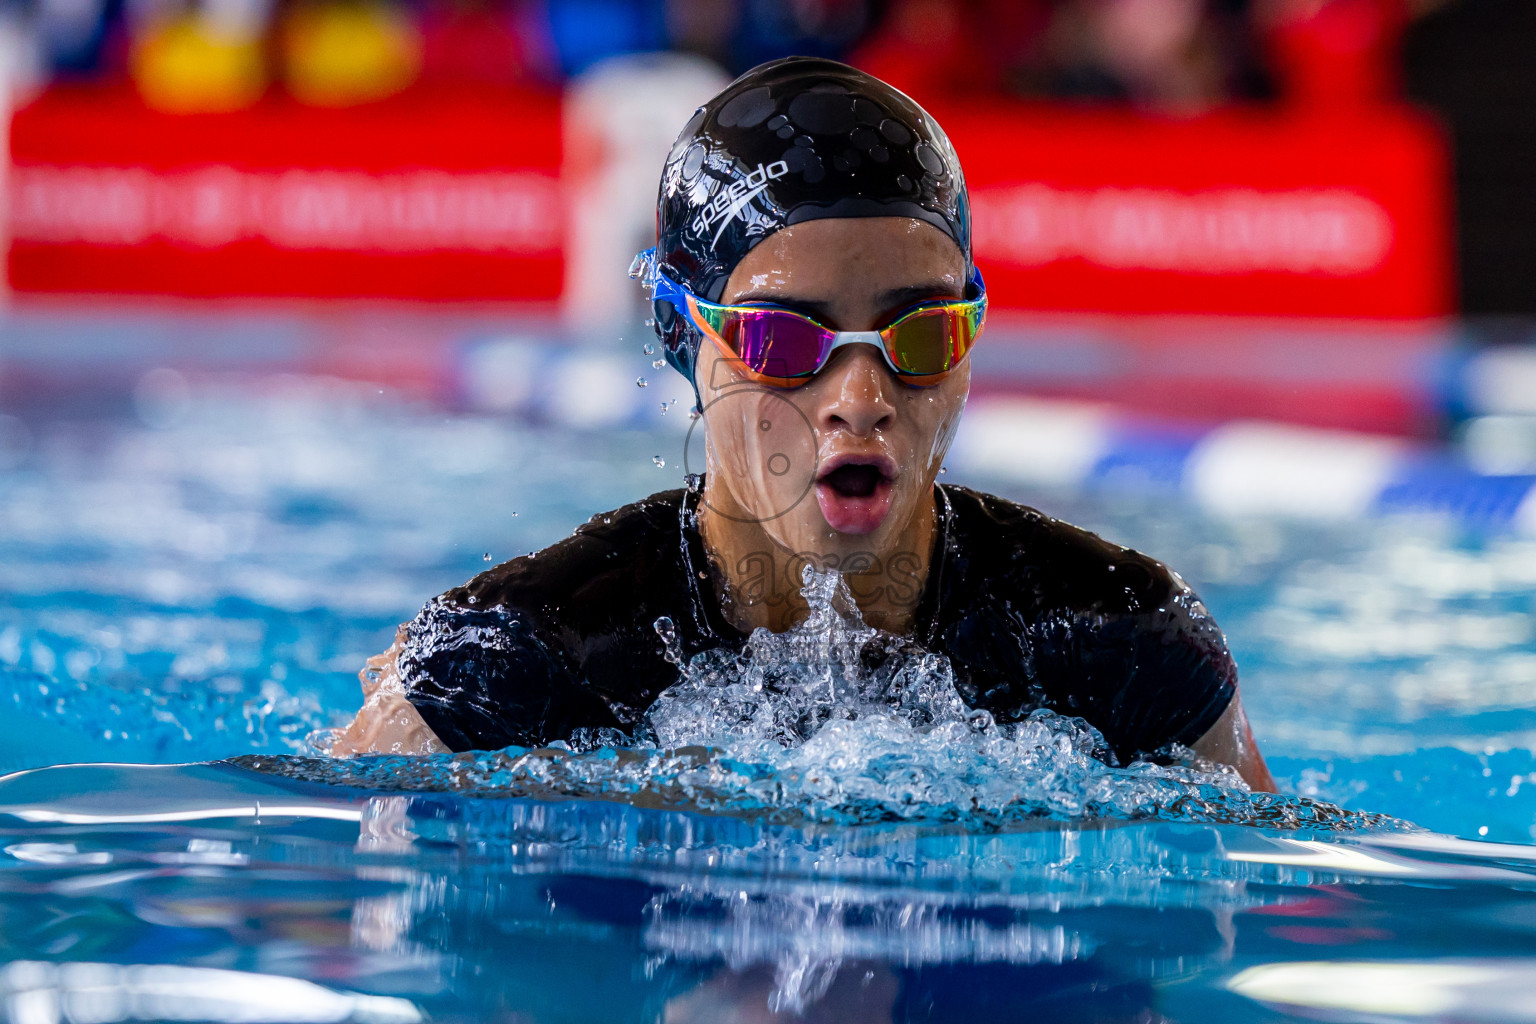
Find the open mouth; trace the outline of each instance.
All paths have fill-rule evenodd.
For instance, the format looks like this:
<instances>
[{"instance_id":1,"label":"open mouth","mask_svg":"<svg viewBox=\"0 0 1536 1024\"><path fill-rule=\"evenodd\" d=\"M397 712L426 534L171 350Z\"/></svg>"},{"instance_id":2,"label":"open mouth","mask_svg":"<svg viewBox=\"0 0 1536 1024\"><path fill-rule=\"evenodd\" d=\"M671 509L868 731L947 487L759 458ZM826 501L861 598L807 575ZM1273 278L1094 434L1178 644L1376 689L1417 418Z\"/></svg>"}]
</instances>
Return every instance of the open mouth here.
<instances>
[{"instance_id":1,"label":"open mouth","mask_svg":"<svg viewBox=\"0 0 1536 1024\"><path fill-rule=\"evenodd\" d=\"M817 481L817 500L828 525L841 532L853 534L868 534L880 526L891 506L896 468L893 461L882 455L863 456L850 453L832 457L825 463Z\"/></svg>"},{"instance_id":2,"label":"open mouth","mask_svg":"<svg viewBox=\"0 0 1536 1024\"><path fill-rule=\"evenodd\" d=\"M849 463L838 467L822 477L821 481L842 497L870 497L885 477L880 467L874 464L858 463Z\"/></svg>"}]
</instances>

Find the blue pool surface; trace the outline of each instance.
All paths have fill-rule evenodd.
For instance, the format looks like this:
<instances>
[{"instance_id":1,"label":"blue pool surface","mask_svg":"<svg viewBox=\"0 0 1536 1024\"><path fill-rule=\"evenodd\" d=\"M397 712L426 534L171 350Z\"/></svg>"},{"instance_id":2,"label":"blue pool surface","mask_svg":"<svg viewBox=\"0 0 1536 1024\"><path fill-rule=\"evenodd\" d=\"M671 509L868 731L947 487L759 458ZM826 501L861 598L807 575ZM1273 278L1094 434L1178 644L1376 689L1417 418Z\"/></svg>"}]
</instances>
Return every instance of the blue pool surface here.
<instances>
[{"instance_id":1,"label":"blue pool surface","mask_svg":"<svg viewBox=\"0 0 1536 1024\"><path fill-rule=\"evenodd\" d=\"M1145 491L1023 492L994 480L945 477L1030 502L1170 562L1197 588L1230 636L1252 724L1286 795L1275 805L1200 782L1157 781L1167 799L1137 805L1148 780L1068 773L1033 817L944 820L935 803L854 826L830 813L755 813L750 802L709 803L739 776L683 765L670 789L563 800L558 786L533 786L548 764L511 751L492 761L409 770L306 762L306 735L342 723L359 702L356 672L423 600L496 561L549 544L589 515L680 482L687 424L676 408L647 427L600 433L450 411L375 387L314 376L148 373L118 402L41 401L0 415L0 707L0 848L0 1009L10 1021L215 1020L271 1021L898 1020L1223 1021L1536 1021L1536 647L1536 541L1415 517L1336 523L1211 518ZM1090 816L1069 812L1073 785L1110 793Z\"/></svg>"}]
</instances>

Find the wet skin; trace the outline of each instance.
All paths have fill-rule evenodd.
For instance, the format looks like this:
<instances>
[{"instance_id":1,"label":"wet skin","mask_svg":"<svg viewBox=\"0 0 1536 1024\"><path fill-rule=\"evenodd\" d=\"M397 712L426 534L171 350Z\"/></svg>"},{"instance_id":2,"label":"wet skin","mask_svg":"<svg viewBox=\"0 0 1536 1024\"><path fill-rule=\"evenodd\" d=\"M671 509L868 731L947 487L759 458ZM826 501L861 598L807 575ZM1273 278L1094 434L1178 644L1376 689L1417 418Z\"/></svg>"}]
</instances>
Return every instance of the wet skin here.
<instances>
[{"instance_id":1,"label":"wet skin","mask_svg":"<svg viewBox=\"0 0 1536 1024\"><path fill-rule=\"evenodd\" d=\"M799 567L809 560L853 574L877 576L895 564L914 565L918 592L927 578L936 519L933 488L968 397L970 362L966 359L934 387L914 387L900 382L872 345L839 348L821 373L798 389L755 386L711 343L700 349L697 377L705 409L707 474L699 527L715 568L722 606L738 627L785 631L805 614L797 592ZM747 254L729 277L721 303L769 302L806 312L833 330L864 331L884 326L899 311L922 300L962 297L967 277L963 256L952 240L928 224L907 217L813 220L779 230ZM1224 714L1194 746L1196 754L1237 768L1253 789L1275 790L1237 696ZM914 606L891 600L902 588L857 585L850 586L867 623L896 634L910 631ZM839 493L837 470L855 462L880 468L881 480L869 497Z\"/></svg>"},{"instance_id":2,"label":"wet skin","mask_svg":"<svg viewBox=\"0 0 1536 1024\"><path fill-rule=\"evenodd\" d=\"M790 390L754 384L709 341L701 347L696 375L705 412L707 476L699 514L699 531L715 572L714 586L724 612L741 629L787 630L806 613L798 594L800 568L808 562L850 574L850 588L867 623L893 633L911 632L914 606L893 595L920 593L927 579L936 523L934 484L967 400L970 365L965 360L933 387L914 387L898 380L877 349L868 345L844 346L808 384ZM907 217L813 220L782 229L751 250L730 274L721 303L769 302L806 312L831 329L872 331L915 302L962 296L967 274L961 251L948 237L928 224ZM405 697L393 670L398 643L363 677L367 704L331 749L336 756L370 752L427 753L445 749ZM1236 695L1224 714L1193 747L1199 756L1235 767L1254 790L1275 789ZM910 586L861 585L899 567Z\"/></svg>"},{"instance_id":3,"label":"wet skin","mask_svg":"<svg viewBox=\"0 0 1536 1024\"><path fill-rule=\"evenodd\" d=\"M707 474L699 527L720 577L722 606L738 627L785 631L805 612L798 595L800 567L807 562L875 579L891 570L892 561L920 581L927 575L935 525L933 486L964 408L969 386L969 361L963 361L934 386L917 387L900 382L873 345L839 347L823 371L798 388L755 385L711 342L700 349L697 378L705 411ZM780 230L749 252L732 272L721 300L727 304L763 302L791 307L838 331L870 331L886 325L893 315L919 302L963 296L967 270L959 248L936 228L908 217L814 220ZM909 631L914 607L892 600L891 593L916 593L912 588L861 586L852 587L867 623L892 632Z\"/></svg>"}]
</instances>

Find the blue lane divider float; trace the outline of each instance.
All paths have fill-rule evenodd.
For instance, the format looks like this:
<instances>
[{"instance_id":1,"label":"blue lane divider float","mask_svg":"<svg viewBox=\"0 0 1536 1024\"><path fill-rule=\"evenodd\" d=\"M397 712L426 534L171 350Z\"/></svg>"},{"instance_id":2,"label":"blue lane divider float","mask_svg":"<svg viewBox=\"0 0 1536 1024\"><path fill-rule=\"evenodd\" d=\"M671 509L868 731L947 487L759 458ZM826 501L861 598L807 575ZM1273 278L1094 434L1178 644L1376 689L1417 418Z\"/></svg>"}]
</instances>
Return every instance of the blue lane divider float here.
<instances>
[{"instance_id":1,"label":"blue lane divider float","mask_svg":"<svg viewBox=\"0 0 1536 1024\"><path fill-rule=\"evenodd\" d=\"M1112 405L1040 398L988 396L974 399L962 423L949 464L959 471L1048 488L1139 490L1181 495L1215 514L1288 516L1306 519L1348 519L1380 514L1430 514L1448 516L1471 525L1536 533L1536 475L1480 473L1449 449L1410 440L1260 421L1235 421L1208 428L1141 420ZM467 346L461 353L457 376L462 402L480 411L511 413L575 429L686 429L693 395L682 377L628 350L555 346L533 338L504 337Z\"/></svg>"},{"instance_id":2,"label":"blue lane divider float","mask_svg":"<svg viewBox=\"0 0 1536 1024\"><path fill-rule=\"evenodd\" d=\"M694 397L689 383L667 366L652 367L654 359L631 348L556 346L531 338L506 337L479 342L465 348L458 359L456 386L462 402L476 411L516 414L530 419L578 429L663 429L677 423L680 431L686 430Z\"/></svg>"},{"instance_id":3,"label":"blue lane divider float","mask_svg":"<svg viewBox=\"0 0 1536 1024\"><path fill-rule=\"evenodd\" d=\"M1448 516L1472 525L1536 533L1536 475L1479 473L1449 450L1400 438L1357 434L1269 422L1237 421L1199 430L1138 420L1109 405L1027 398L990 398L974 402L962 424L951 461L958 469L1044 487L1144 489L1180 494L1213 513L1276 515L1316 519L1344 519L1381 514L1431 514Z\"/></svg>"}]
</instances>

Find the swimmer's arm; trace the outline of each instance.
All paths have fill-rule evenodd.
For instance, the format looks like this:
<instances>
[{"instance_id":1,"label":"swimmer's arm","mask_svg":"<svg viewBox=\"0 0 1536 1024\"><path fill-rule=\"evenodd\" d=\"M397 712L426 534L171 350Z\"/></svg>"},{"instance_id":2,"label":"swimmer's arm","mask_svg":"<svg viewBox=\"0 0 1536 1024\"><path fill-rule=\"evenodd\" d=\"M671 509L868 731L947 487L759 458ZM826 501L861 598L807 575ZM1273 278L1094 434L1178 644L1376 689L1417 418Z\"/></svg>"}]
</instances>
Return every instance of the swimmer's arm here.
<instances>
[{"instance_id":1,"label":"swimmer's arm","mask_svg":"<svg viewBox=\"0 0 1536 1024\"><path fill-rule=\"evenodd\" d=\"M1254 738L1238 695L1234 695L1225 712L1203 736L1192 745L1192 750L1205 759L1234 767L1253 791L1276 792L1277 788Z\"/></svg>"},{"instance_id":2,"label":"swimmer's arm","mask_svg":"<svg viewBox=\"0 0 1536 1024\"><path fill-rule=\"evenodd\" d=\"M330 750L332 757L346 757L365 754L400 754L421 755L446 752L448 748L440 741L406 697L397 669L397 659L404 641L404 627L400 628L391 649L368 660L359 675L364 695L364 704L350 724L337 735Z\"/></svg>"}]
</instances>

